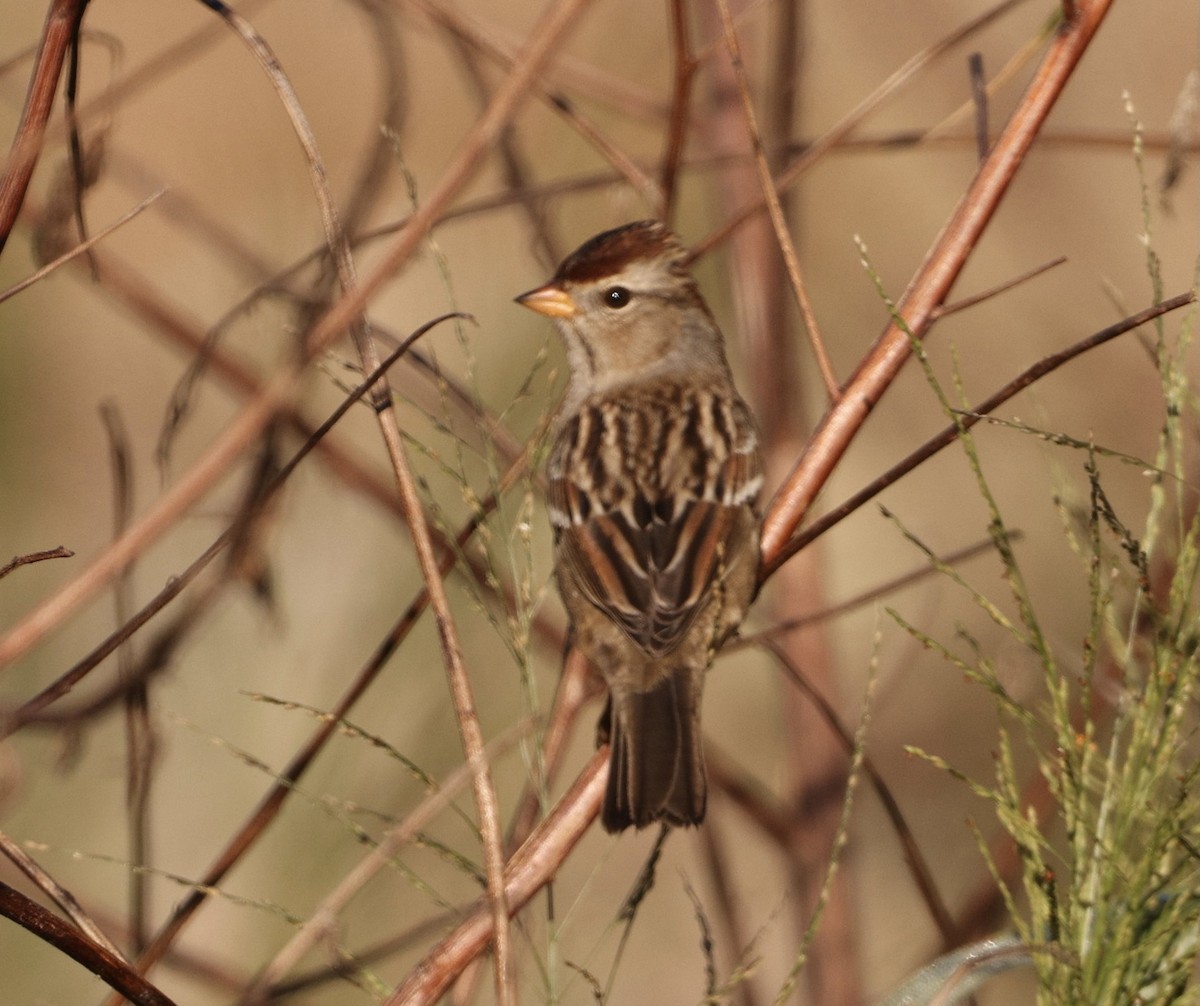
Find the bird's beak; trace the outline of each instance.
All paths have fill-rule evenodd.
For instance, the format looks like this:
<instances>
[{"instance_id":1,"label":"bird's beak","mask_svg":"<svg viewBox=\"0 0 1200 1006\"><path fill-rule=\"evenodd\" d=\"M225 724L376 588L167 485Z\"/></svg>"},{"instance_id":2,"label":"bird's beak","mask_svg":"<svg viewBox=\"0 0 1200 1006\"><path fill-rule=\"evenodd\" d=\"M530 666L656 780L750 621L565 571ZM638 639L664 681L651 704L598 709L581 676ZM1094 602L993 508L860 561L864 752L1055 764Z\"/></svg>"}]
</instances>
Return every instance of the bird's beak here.
<instances>
[{"instance_id":1,"label":"bird's beak","mask_svg":"<svg viewBox=\"0 0 1200 1006\"><path fill-rule=\"evenodd\" d=\"M525 307L551 318L569 318L578 313L578 306L569 294L559 286L551 283L527 292L515 298L515 301Z\"/></svg>"}]
</instances>

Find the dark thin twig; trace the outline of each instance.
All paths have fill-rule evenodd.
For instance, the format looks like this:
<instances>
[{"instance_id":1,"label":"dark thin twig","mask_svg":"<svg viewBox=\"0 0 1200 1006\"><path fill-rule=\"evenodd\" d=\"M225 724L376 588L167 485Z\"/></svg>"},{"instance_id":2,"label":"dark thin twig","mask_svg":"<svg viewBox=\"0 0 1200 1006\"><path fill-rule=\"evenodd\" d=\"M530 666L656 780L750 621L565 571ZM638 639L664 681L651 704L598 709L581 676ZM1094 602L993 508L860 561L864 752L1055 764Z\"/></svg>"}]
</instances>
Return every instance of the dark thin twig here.
<instances>
[{"instance_id":1,"label":"dark thin twig","mask_svg":"<svg viewBox=\"0 0 1200 1006\"><path fill-rule=\"evenodd\" d=\"M965 414L955 423L948 426L833 510L825 514L780 547L772 557L764 562L760 578L767 579L789 558L896 481L955 440L961 430L969 429L991 412L1023 390L1072 359L1140 326L1153 319L1196 301L1196 293L1187 292L1137 313L1037 362L977 406L969 415Z\"/></svg>"},{"instance_id":2,"label":"dark thin twig","mask_svg":"<svg viewBox=\"0 0 1200 1006\"><path fill-rule=\"evenodd\" d=\"M931 871L910 829L898 803L869 756L864 754L862 761L863 771L871 783L900 842L914 882L947 948L957 945L956 928L952 917L936 888ZM792 682L809 698L847 753L853 753L855 746L854 734L842 724L836 711L793 662L783 647L771 639L763 639L761 645L778 660Z\"/></svg>"},{"instance_id":3,"label":"dark thin twig","mask_svg":"<svg viewBox=\"0 0 1200 1006\"><path fill-rule=\"evenodd\" d=\"M674 68L674 81L665 148L661 158L660 186L663 196L663 218L670 224L675 205L678 175L686 143L688 116L692 86L698 64L691 53L689 33L688 4L683 0L673 0L669 3L672 57Z\"/></svg>"},{"instance_id":4,"label":"dark thin twig","mask_svg":"<svg viewBox=\"0 0 1200 1006\"><path fill-rule=\"evenodd\" d=\"M1008 291L1066 262L1066 256L1059 256L1011 279L971 296L965 297L942 306L935 311L933 317L937 319L968 309Z\"/></svg>"},{"instance_id":5,"label":"dark thin twig","mask_svg":"<svg viewBox=\"0 0 1200 1006\"><path fill-rule=\"evenodd\" d=\"M49 550L39 551L13 557L10 561L0 568L0 580L22 566L57 558L70 558L76 555L73 551L63 546L59 546Z\"/></svg>"},{"instance_id":6,"label":"dark thin twig","mask_svg":"<svg viewBox=\"0 0 1200 1006\"><path fill-rule=\"evenodd\" d=\"M735 636L722 649L730 652L754 646L765 638L777 638L781 635L841 616L938 573L930 564L926 563L909 572L838 603L773 624L757 632ZM990 553L994 548L994 543L989 539L939 557L938 561L941 566L956 566L980 555ZM1008 540L1015 545L1025 537L1020 529L1009 532Z\"/></svg>"},{"instance_id":7,"label":"dark thin twig","mask_svg":"<svg viewBox=\"0 0 1200 1006\"><path fill-rule=\"evenodd\" d=\"M19 844L6 834L0 831L0 851L12 864L60 907L83 934L117 958L122 958L120 951L82 907L74 896L41 867Z\"/></svg>"},{"instance_id":8,"label":"dark thin twig","mask_svg":"<svg viewBox=\"0 0 1200 1006\"><path fill-rule=\"evenodd\" d=\"M148 208L166 193L166 189L161 189L139 203L115 221L85 241L49 262L24 279L0 292L0 304L31 286L63 265L88 252L101 241Z\"/></svg>"},{"instance_id":9,"label":"dark thin twig","mask_svg":"<svg viewBox=\"0 0 1200 1006\"><path fill-rule=\"evenodd\" d=\"M131 968L117 956L95 943L80 931L6 884L0 883L0 915L10 919L48 944L61 951L96 975L134 1006L174 1006L173 1001Z\"/></svg>"},{"instance_id":10,"label":"dark thin twig","mask_svg":"<svg viewBox=\"0 0 1200 1006\"><path fill-rule=\"evenodd\" d=\"M117 652L118 678L125 687L124 697L126 738L126 803L130 865L129 878L129 927L133 951L138 954L145 945L147 934L147 868L150 862L150 800L157 749L157 735L150 711L148 678L135 681L134 655L127 642ZM113 477L113 534L119 537L133 517L133 479L131 453L128 435L114 402L106 401L101 404L101 416L108 436ZM117 626L127 623L133 608L132 573L135 567L131 563L114 582L114 614Z\"/></svg>"}]
</instances>

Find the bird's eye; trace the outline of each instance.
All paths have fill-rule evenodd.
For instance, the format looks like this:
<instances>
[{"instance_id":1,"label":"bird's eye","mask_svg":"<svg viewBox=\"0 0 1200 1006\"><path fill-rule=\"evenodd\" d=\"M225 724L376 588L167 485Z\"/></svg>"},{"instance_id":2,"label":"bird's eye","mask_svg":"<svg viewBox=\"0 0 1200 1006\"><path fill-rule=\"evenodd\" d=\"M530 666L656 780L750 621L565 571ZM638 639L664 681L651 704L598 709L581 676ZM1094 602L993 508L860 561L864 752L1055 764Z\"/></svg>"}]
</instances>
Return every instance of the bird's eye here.
<instances>
[{"instance_id":1,"label":"bird's eye","mask_svg":"<svg viewBox=\"0 0 1200 1006\"><path fill-rule=\"evenodd\" d=\"M611 308L617 309L622 308L630 303L632 296L630 292L627 288L620 286L614 286L604 291L603 298L606 305Z\"/></svg>"}]
</instances>

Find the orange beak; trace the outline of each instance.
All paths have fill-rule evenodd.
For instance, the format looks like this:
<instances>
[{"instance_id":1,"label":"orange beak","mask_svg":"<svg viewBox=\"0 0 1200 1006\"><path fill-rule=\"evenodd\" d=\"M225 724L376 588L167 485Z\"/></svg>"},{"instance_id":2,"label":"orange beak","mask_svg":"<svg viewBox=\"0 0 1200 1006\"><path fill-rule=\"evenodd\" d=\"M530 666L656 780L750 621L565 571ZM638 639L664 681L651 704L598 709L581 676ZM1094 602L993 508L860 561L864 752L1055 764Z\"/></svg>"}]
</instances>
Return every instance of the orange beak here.
<instances>
[{"instance_id":1,"label":"orange beak","mask_svg":"<svg viewBox=\"0 0 1200 1006\"><path fill-rule=\"evenodd\" d=\"M552 318L570 318L578 312L578 307L569 294L560 287L551 283L527 292L515 298L516 302L529 309Z\"/></svg>"}]
</instances>

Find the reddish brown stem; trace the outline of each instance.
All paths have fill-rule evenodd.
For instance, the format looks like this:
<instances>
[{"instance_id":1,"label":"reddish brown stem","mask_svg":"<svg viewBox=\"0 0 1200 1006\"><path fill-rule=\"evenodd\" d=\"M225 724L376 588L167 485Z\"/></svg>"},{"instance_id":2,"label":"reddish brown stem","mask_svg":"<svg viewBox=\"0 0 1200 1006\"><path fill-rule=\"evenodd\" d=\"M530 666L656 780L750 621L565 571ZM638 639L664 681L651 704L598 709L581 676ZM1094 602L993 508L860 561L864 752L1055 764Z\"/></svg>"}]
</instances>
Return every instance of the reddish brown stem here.
<instances>
[{"instance_id":1,"label":"reddish brown stem","mask_svg":"<svg viewBox=\"0 0 1200 1006\"><path fill-rule=\"evenodd\" d=\"M2 252L25 198L28 186L39 157L50 113L66 56L77 33L88 0L54 0L49 9L24 106L4 175L0 183L0 252Z\"/></svg>"}]
</instances>

